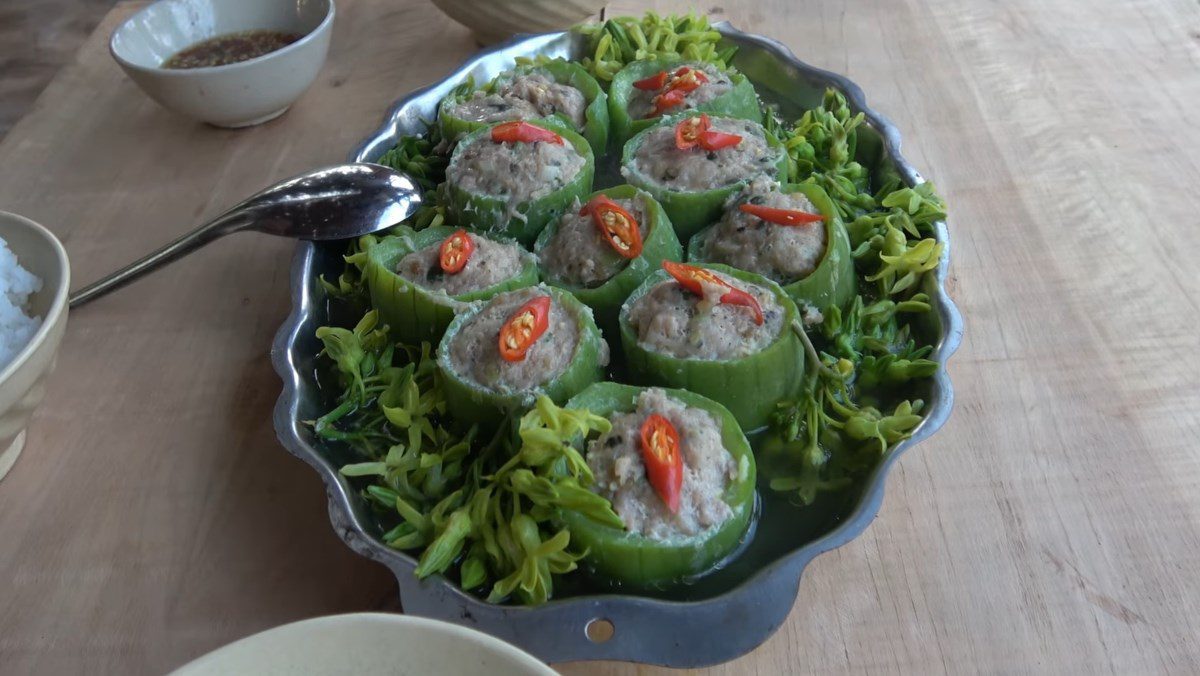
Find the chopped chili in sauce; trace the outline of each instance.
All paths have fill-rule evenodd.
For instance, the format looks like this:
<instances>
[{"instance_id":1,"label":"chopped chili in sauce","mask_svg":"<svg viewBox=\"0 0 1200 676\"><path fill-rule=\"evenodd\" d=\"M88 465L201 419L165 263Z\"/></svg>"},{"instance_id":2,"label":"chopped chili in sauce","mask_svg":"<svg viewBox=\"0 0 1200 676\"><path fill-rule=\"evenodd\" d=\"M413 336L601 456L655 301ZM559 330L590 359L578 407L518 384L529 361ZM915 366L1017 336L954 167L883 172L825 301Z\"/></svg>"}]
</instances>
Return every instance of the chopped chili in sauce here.
<instances>
[{"instance_id":1,"label":"chopped chili in sauce","mask_svg":"<svg viewBox=\"0 0 1200 676\"><path fill-rule=\"evenodd\" d=\"M186 69L221 66L240 62L259 57L278 50L299 40L301 35L268 30L253 30L222 35L197 43L182 50L167 59L161 66L166 69Z\"/></svg>"}]
</instances>

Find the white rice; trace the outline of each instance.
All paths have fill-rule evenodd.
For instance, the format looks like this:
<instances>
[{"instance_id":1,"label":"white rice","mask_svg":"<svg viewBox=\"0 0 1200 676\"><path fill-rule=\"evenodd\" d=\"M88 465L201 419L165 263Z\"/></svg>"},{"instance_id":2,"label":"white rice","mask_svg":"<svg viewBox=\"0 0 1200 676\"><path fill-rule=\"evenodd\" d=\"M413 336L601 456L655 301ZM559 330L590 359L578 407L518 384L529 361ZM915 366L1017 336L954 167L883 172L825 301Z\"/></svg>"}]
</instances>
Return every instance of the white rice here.
<instances>
[{"instance_id":1,"label":"white rice","mask_svg":"<svg viewBox=\"0 0 1200 676\"><path fill-rule=\"evenodd\" d=\"M42 288L42 280L21 267L15 254L9 249L6 241L0 237L0 369L4 368L31 339L41 324L41 318L31 317L26 313L29 296Z\"/></svg>"}]
</instances>

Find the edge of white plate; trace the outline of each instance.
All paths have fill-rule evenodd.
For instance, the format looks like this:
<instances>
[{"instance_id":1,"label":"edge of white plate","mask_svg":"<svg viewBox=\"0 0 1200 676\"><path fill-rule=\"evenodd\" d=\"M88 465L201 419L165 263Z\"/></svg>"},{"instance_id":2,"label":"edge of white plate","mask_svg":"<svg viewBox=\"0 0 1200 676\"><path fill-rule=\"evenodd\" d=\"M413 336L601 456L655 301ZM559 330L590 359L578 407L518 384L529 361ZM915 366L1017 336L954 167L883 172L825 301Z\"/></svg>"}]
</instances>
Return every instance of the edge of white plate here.
<instances>
[{"instance_id":1,"label":"edge of white plate","mask_svg":"<svg viewBox=\"0 0 1200 676\"><path fill-rule=\"evenodd\" d=\"M307 619L266 630L238 640L204 655L171 672L172 676L206 676L212 674L287 674L296 676L373 673L470 676L500 673L533 676L554 676L556 672L533 656L510 644L482 632L439 620L388 613L353 613ZM413 651L404 639L436 649L435 636L456 644L452 654L438 653L422 664L423 654Z\"/></svg>"}]
</instances>

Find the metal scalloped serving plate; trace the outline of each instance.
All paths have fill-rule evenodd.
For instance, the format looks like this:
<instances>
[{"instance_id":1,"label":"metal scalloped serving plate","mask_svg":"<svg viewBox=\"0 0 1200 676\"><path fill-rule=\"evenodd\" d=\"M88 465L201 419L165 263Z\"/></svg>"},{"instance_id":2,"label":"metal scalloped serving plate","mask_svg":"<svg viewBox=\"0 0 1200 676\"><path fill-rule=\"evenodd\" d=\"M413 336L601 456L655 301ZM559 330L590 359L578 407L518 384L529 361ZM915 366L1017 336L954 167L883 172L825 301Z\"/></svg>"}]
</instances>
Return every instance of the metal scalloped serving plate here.
<instances>
[{"instance_id":1,"label":"metal scalloped serving plate","mask_svg":"<svg viewBox=\"0 0 1200 676\"><path fill-rule=\"evenodd\" d=\"M316 279L321 274L337 275L341 271L343 245L300 243L291 270L292 311L275 338L271 359L285 386L273 414L278 437L289 452L311 465L325 481L332 526L351 549L388 567L397 576L404 612L468 625L515 644L549 662L577 660L622 660L692 668L728 661L757 647L783 623L794 603L803 569L816 555L844 544L864 530L880 509L887 470L902 453L940 428L949 416L954 395L944 365L959 344L962 330L961 317L945 290L949 251L946 225L938 223L935 236L947 249L925 289L935 307L923 329L936 346L930 358L943 365L923 392L928 414L911 438L897 445L869 476L835 519L807 542L780 552L760 567L745 571L714 593L673 600L608 592L571 596L535 608L492 605L463 592L440 576L421 581L414 576L415 558L389 548L378 538L379 530L357 490L336 471L345 459L321 442L303 422L320 416L328 405L315 376L319 345L313 331L329 319L325 299ZM922 182L920 174L901 157L899 131L886 119L867 107L862 90L844 77L805 65L777 41L740 32L724 24L717 26L727 40L739 46L734 65L751 79L763 97L778 104L789 119L818 104L826 87L840 89L854 110L864 112L869 126L860 133L860 152L873 152L879 162L891 162L909 186ZM411 93L394 106L379 129L355 152L353 159L366 162L378 158L402 136L424 130L424 120L434 120L437 102L469 75L483 83L512 65L514 57L542 55L580 58L582 41L567 32L521 37L477 55L440 83ZM603 619L613 624L612 638L601 642L588 639L588 624Z\"/></svg>"}]
</instances>

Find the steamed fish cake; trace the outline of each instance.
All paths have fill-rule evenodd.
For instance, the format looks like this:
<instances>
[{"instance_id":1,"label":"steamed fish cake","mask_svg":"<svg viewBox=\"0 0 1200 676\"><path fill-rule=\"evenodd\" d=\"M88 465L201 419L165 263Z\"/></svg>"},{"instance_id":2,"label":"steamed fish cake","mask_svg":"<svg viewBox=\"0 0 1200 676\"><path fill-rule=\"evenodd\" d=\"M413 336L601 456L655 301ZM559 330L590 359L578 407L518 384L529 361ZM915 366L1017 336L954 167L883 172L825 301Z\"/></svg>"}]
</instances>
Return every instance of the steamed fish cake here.
<instances>
[{"instance_id":1,"label":"steamed fish cake","mask_svg":"<svg viewBox=\"0 0 1200 676\"><path fill-rule=\"evenodd\" d=\"M607 150L610 125L607 94L593 76L579 64L561 59L539 60L536 65L524 64L502 73L478 90L473 89L473 82L468 82L456 88L438 104L438 123L444 138L453 142L489 125L514 121L549 122L578 133L586 139L592 153L602 155Z\"/></svg>"},{"instance_id":2,"label":"steamed fish cake","mask_svg":"<svg viewBox=\"0 0 1200 676\"><path fill-rule=\"evenodd\" d=\"M596 480L592 490L609 500L628 531L656 540L695 535L722 524L733 516L733 511L724 499L727 487L738 475L738 465L723 443L720 424L713 414L703 409L688 406L670 397L662 389L650 388L638 395L636 409L631 412L614 414L609 418L613 429L588 443L587 460ZM667 465L678 468L674 479L656 479Z\"/></svg>"},{"instance_id":3,"label":"steamed fish cake","mask_svg":"<svg viewBox=\"0 0 1200 676\"><path fill-rule=\"evenodd\" d=\"M539 258L545 271L558 282L581 287L590 288L601 285L625 267L630 259L640 254L642 244L647 234L647 209L644 195L637 195L631 198L610 199L601 195L585 206L577 203L562 216L553 235L541 250ZM606 217L616 225L610 225L607 232L596 225L598 218L602 223ZM613 238L618 240L617 244L612 243ZM631 231L636 228L636 235Z\"/></svg>"},{"instance_id":4,"label":"steamed fish cake","mask_svg":"<svg viewBox=\"0 0 1200 676\"><path fill-rule=\"evenodd\" d=\"M405 225L395 228L393 236L386 237L367 249L363 273L373 306L394 338L411 345L419 345L423 342L436 344L453 319L472 302L485 301L498 293L536 284L538 279L536 257L505 240L495 239L464 229L432 224L417 232Z\"/></svg>"},{"instance_id":5,"label":"steamed fish cake","mask_svg":"<svg viewBox=\"0 0 1200 676\"><path fill-rule=\"evenodd\" d=\"M764 175L774 175L781 155L779 150L768 145L764 130L759 124L745 120L701 115L684 119L676 124L661 124L644 132L630 162L622 168L622 173L634 184L649 183L670 190L685 192L699 192L728 187ZM688 127L702 123L712 139L718 133L720 141L703 145L690 142ZM682 130L682 140L676 140Z\"/></svg>"},{"instance_id":6,"label":"steamed fish cake","mask_svg":"<svg viewBox=\"0 0 1200 676\"><path fill-rule=\"evenodd\" d=\"M531 245L546 225L558 217L578 198L590 192L594 173L594 159L588 140L555 121L505 122L471 131L456 146L447 167L446 180L439 192L445 196L446 217L457 223L468 224L475 230L491 233L500 232L526 246Z\"/></svg>"},{"instance_id":7,"label":"steamed fish cake","mask_svg":"<svg viewBox=\"0 0 1200 676\"><path fill-rule=\"evenodd\" d=\"M543 395L556 403L564 402L602 377L609 358L609 351L590 310L572 295L561 289L540 285L494 295L486 304L477 303L463 309L451 323L437 348L437 361L445 392L446 413L455 424L463 428L474 425L483 433L489 433L504 424L507 415L518 415L527 410Z\"/></svg>"},{"instance_id":8,"label":"steamed fish cake","mask_svg":"<svg viewBox=\"0 0 1200 676\"><path fill-rule=\"evenodd\" d=\"M567 185L585 165L585 159L574 147L552 131L530 125L506 128L502 125L492 128L492 133L478 136L456 151L447 170L447 181L471 194L504 198L512 205L544 196Z\"/></svg>"},{"instance_id":9,"label":"steamed fish cake","mask_svg":"<svg viewBox=\"0 0 1200 676\"><path fill-rule=\"evenodd\" d=\"M729 92L732 88L731 78L711 64L705 63L688 62L681 64L667 66L650 76L634 82L628 104L628 115L635 120L668 113L692 109L707 103Z\"/></svg>"},{"instance_id":10,"label":"steamed fish cake","mask_svg":"<svg viewBox=\"0 0 1200 676\"><path fill-rule=\"evenodd\" d=\"M450 108L448 112L455 117L471 122L493 123L506 121L536 119L558 114L568 119L574 128L583 129L587 102L583 93L576 88L556 81L543 72L518 72L512 77L501 82L497 90L491 93L478 90L470 97Z\"/></svg>"},{"instance_id":11,"label":"steamed fish cake","mask_svg":"<svg viewBox=\"0 0 1200 676\"><path fill-rule=\"evenodd\" d=\"M628 306L628 320L636 335L638 343L644 349L682 359L715 360L737 359L757 352L773 342L784 328L784 310L769 289L710 270L667 262L663 264L674 278L660 282Z\"/></svg>"},{"instance_id":12,"label":"steamed fish cake","mask_svg":"<svg viewBox=\"0 0 1200 676\"><path fill-rule=\"evenodd\" d=\"M740 119L692 113L669 117L637 134L626 144L622 154L622 173L629 183L650 193L664 209L681 241L685 241L720 218L725 200L742 186L760 176L777 177L785 171L785 153L777 140L756 123Z\"/></svg>"},{"instance_id":13,"label":"steamed fish cake","mask_svg":"<svg viewBox=\"0 0 1200 676\"><path fill-rule=\"evenodd\" d=\"M571 541L585 552L589 572L631 588L665 589L707 573L739 548L754 517L756 470L753 451L732 413L713 399L682 389L645 388L608 382L594 384L569 401L568 408L585 409L610 421L610 430L592 436L581 448L594 479L589 489L610 502L616 518L602 523L567 507L559 515L571 532Z\"/></svg>"},{"instance_id":14,"label":"steamed fish cake","mask_svg":"<svg viewBox=\"0 0 1200 676\"><path fill-rule=\"evenodd\" d=\"M803 278L812 273L821 261L826 248L826 228L821 214L802 192L782 193L779 184L764 176L753 181L727 202L724 217L707 232L701 250L703 259L760 274L785 285Z\"/></svg>"},{"instance_id":15,"label":"steamed fish cake","mask_svg":"<svg viewBox=\"0 0 1200 676\"><path fill-rule=\"evenodd\" d=\"M484 289L516 276L521 270L527 253L515 243L498 241L460 229L444 240L408 254L397 263L396 270L397 274L427 289L454 296Z\"/></svg>"},{"instance_id":16,"label":"steamed fish cake","mask_svg":"<svg viewBox=\"0 0 1200 676\"><path fill-rule=\"evenodd\" d=\"M462 378L488 390L507 392L531 390L554 379L568 368L580 339L580 329L577 319L541 287L531 287L496 296L452 337L449 347L450 365Z\"/></svg>"},{"instance_id":17,"label":"steamed fish cake","mask_svg":"<svg viewBox=\"0 0 1200 676\"><path fill-rule=\"evenodd\" d=\"M794 399L803 384L805 352L795 328L798 324L798 308L783 289L763 276L718 264L699 266L663 261L662 270L647 278L625 303L619 317L622 346L631 379L636 383L682 389L707 397L726 407L744 430L754 430L766 425L777 411L778 401Z\"/></svg>"},{"instance_id":18,"label":"steamed fish cake","mask_svg":"<svg viewBox=\"0 0 1200 676\"><path fill-rule=\"evenodd\" d=\"M613 76L607 99L613 135L619 144L623 144L632 137L667 117L699 112L731 118L762 122L762 110L753 86L746 77L734 70L725 71L714 64L683 60L675 56L662 56L630 62Z\"/></svg>"},{"instance_id":19,"label":"steamed fish cake","mask_svg":"<svg viewBox=\"0 0 1200 676\"><path fill-rule=\"evenodd\" d=\"M630 185L620 185L597 192L587 197L585 203L572 206L558 221L551 224L540 234L534 249L538 257L542 277L548 284L562 288L592 309L597 324L610 338L619 335L619 311L631 293L666 260L679 261L683 256L682 247L662 207L646 192Z\"/></svg>"}]
</instances>

